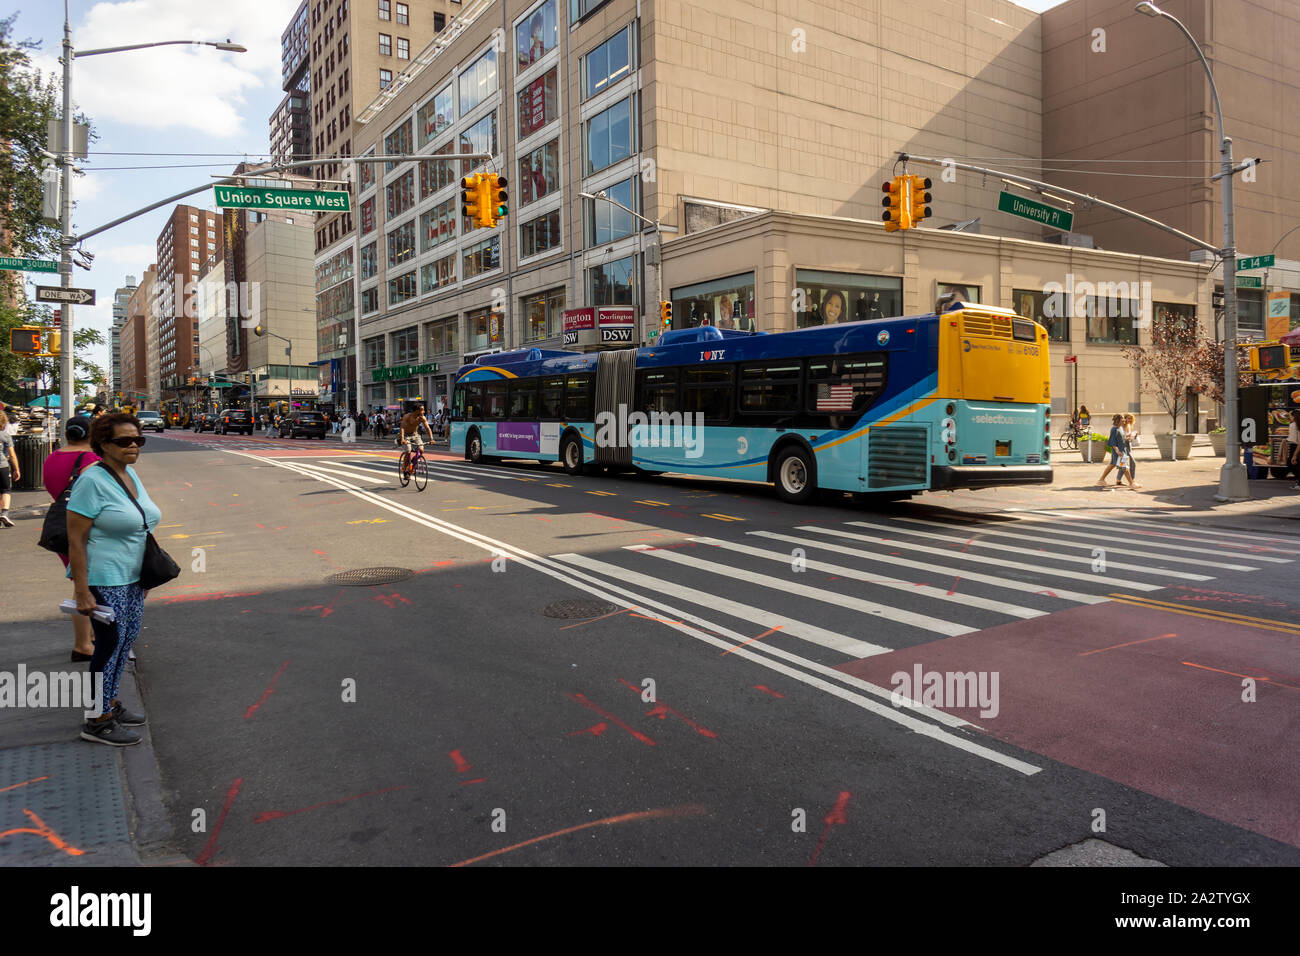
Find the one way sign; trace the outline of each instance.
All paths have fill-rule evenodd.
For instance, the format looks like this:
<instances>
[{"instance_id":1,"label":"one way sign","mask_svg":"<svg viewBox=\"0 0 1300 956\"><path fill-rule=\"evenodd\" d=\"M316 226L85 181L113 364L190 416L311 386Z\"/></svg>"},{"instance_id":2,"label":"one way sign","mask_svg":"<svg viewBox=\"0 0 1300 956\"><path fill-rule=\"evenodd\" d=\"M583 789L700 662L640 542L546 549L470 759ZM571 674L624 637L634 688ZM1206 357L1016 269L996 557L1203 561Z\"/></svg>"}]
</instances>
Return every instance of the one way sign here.
<instances>
[{"instance_id":1,"label":"one way sign","mask_svg":"<svg viewBox=\"0 0 1300 956\"><path fill-rule=\"evenodd\" d=\"M96 295L95 290L89 289L36 286L36 301L41 302L56 302L71 303L77 305L94 305L96 301Z\"/></svg>"}]
</instances>

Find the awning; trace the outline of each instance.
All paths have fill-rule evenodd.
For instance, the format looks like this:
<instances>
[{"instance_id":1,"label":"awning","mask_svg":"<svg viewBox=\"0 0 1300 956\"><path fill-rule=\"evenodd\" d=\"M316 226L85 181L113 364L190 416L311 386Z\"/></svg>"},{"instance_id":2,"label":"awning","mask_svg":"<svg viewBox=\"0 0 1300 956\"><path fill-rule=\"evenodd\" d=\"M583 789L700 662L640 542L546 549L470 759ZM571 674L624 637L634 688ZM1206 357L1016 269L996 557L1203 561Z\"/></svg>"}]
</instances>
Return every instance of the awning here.
<instances>
[{"instance_id":1,"label":"awning","mask_svg":"<svg viewBox=\"0 0 1300 956\"><path fill-rule=\"evenodd\" d=\"M328 364L334 360L330 359L324 359L320 360L305 363L310 366L320 366Z\"/></svg>"},{"instance_id":2,"label":"awning","mask_svg":"<svg viewBox=\"0 0 1300 956\"><path fill-rule=\"evenodd\" d=\"M47 395L39 398L29 403L27 407L61 407L61 395Z\"/></svg>"}]
</instances>

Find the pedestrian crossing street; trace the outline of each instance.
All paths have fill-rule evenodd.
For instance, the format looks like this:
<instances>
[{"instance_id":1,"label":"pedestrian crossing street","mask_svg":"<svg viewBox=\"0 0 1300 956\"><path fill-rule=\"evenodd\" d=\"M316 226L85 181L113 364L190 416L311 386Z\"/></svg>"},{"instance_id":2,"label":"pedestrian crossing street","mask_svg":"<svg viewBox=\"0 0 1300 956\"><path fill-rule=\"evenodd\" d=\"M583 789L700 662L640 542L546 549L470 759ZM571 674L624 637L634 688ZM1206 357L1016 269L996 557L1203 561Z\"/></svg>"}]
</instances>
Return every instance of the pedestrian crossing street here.
<instances>
[{"instance_id":1,"label":"pedestrian crossing street","mask_svg":"<svg viewBox=\"0 0 1300 956\"><path fill-rule=\"evenodd\" d=\"M723 623L727 632L761 636L762 646L782 648L829 666L1019 621L1037 619L1074 606L1103 604L1115 595L1146 596L1171 587L1205 589L1226 571L1249 572L1290 565L1300 553L1297 541L1203 528L1191 530L1147 520L1038 511L958 522L897 515L796 526L784 531L754 530L733 539L697 535L671 545L633 544L609 552L552 554L551 559L628 598L652 597L696 624Z\"/></svg>"}]
</instances>

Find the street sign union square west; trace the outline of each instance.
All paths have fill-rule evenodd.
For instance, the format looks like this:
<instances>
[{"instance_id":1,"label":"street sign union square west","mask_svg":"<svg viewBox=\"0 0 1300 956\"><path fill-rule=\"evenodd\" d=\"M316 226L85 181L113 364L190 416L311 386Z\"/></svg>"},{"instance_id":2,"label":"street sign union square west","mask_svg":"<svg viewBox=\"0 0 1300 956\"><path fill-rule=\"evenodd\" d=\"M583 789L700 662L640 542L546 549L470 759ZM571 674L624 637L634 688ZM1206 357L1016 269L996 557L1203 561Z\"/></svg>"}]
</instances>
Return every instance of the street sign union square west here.
<instances>
[{"instance_id":1,"label":"street sign union square west","mask_svg":"<svg viewBox=\"0 0 1300 956\"><path fill-rule=\"evenodd\" d=\"M264 187L230 186L219 185L214 187L217 208L247 208L263 210L304 211L321 212L350 211L349 193L345 191L325 191Z\"/></svg>"}]
</instances>

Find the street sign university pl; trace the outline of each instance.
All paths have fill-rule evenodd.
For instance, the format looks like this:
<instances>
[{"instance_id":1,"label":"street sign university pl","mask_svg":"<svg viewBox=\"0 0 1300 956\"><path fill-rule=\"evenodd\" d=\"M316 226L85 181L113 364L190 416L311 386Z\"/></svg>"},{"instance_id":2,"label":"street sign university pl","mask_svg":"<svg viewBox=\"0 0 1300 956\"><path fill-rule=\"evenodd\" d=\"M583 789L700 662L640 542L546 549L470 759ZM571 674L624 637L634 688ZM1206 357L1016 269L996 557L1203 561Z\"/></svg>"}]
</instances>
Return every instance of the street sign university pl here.
<instances>
[{"instance_id":1,"label":"street sign university pl","mask_svg":"<svg viewBox=\"0 0 1300 956\"><path fill-rule=\"evenodd\" d=\"M301 189L218 185L214 187L217 208L246 208L263 210L304 211L319 212L350 211L349 193L345 191L322 191Z\"/></svg>"},{"instance_id":2,"label":"street sign university pl","mask_svg":"<svg viewBox=\"0 0 1300 956\"><path fill-rule=\"evenodd\" d=\"M998 207L999 211L1008 213L1068 232L1072 227L1074 213L1031 200L1002 190L1000 194Z\"/></svg>"},{"instance_id":3,"label":"street sign university pl","mask_svg":"<svg viewBox=\"0 0 1300 956\"><path fill-rule=\"evenodd\" d=\"M95 290L78 288L71 288L36 286L36 301L41 302L47 302L70 303L76 305L93 305L97 302Z\"/></svg>"}]
</instances>

